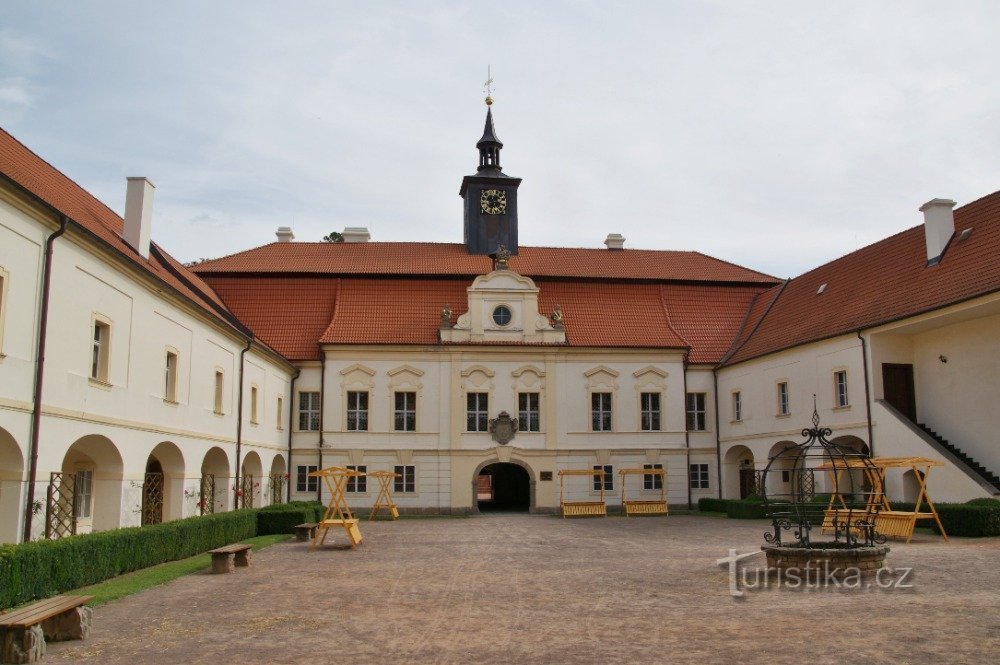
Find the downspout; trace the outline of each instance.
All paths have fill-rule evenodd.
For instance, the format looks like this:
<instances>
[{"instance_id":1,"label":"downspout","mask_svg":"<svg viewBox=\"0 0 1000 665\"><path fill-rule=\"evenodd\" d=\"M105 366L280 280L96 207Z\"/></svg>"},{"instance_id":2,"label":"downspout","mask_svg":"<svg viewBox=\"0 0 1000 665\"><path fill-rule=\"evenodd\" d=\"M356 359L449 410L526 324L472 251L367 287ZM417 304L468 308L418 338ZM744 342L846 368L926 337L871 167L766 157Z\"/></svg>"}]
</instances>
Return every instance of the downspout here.
<instances>
[{"instance_id":1,"label":"downspout","mask_svg":"<svg viewBox=\"0 0 1000 665\"><path fill-rule=\"evenodd\" d=\"M869 372L868 365L868 355L866 342L859 329L856 334L861 342L864 376L866 403L868 440L869 442L869 455L874 456L873 426L872 421Z\"/></svg>"},{"instance_id":2,"label":"downspout","mask_svg":"<svg viewBox=\"0 0 1000 665\"><path fill-rule=\"evenodd\" d=\"M318 449L318 468L323 470L323 439L325 388L325 378L326 360L324 351L321 369L320 402ZM317 481L317 501L322 502L322 483Z\"/></svg>"},{"instance_id":3,"label":"downspout","mask_svg":"<svg viewBox=\"0 0 1000 665\"><path fill-rule=\"evenodd\" d=\"M687 498L688 510L692 510L692 503L691 480L690 471L691 467L690 462L690 432L688 427L686 418L688 393L687 388L687 379L688 361L690 353L690 348L685 354L683 362L683 378L685 425L685 443L688 479L687 482Z\"/></svg>"},{"instance_id":4,"label":"downspout","mask_svg":"<svg viewBox=\"0 0 1000 665\"><path fill-rule=\"evenodd\" d=\"M291 503L291 486L293 477L292 472L294 468L292 464L292 436L294 404L294 389L295 383L301 373L301 369L297 369L291 379L290 385L288 415L288 481L286 484L286 502Z\"/></svg>"},{"instance_id":5,"label":"downspout","mask_svg":"<svg viewBox=\"0 0 1000 665\"><path fill-rule=\"evenodd\" d=\"M39 329L37 341L37 355L33 397L31 427L29 442L30 451L29 472L23 535L23 542L31 541L33 510L39 443L43 380L51 278L51 266L54 241L66 232L70 219L63 215L60 221L60 228L51 234L46 241L43 268L43 277L40 310Z\"/></svg>"},{"instance_id":6,"label":"downspout","mask_svg":"<svg viewBox=\"0 0 1000 665\"><path fill-rule=\"evenodd\" d=\"M723 485L721 473L721 451L719 410L718 387L718 369L713 367L713 388L715 429L716 433L717 460L717 476L718 498L722 500L722 485Z\"/></svg>"},{"instance_id":7,"label":"downspout","mask_svg":"<svg viewBox=\"0 0 1000 665\"><path fill-rule=\"evenodd\" d=\"M245 504L246 498L239 493L241 489L240 479L241 461L242 432L243 414L243 403L244 361L245 353L251 349L253 338L248 336L246 347L240 352L238 405L237 414L236 443L236 459L235 488L234 493L236 497L244 499L240 503ZM234 507L239 510L240 505Z\"/></svg>"}]
</instances>

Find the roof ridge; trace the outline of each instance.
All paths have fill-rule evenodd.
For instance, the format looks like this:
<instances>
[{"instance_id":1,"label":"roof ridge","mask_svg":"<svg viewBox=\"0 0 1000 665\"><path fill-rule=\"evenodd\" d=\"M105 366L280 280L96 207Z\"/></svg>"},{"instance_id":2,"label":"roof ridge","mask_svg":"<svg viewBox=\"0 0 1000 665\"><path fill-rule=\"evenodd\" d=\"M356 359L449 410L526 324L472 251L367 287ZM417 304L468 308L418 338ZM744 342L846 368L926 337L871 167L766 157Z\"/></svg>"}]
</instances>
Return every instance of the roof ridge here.
<instances>
[{"instance_id":1,"label":"roof ridge","mask_svg":"<svg viewBox=\"0 0 1000 665\"><path fill-rule=\"evenodd\" d=\"M750 272L779 281L781 278L753 269L737 263L706 254L697 250L691 250L690 253L696 254L705 258L729 265Z\"/></svg>"}]
</instances>

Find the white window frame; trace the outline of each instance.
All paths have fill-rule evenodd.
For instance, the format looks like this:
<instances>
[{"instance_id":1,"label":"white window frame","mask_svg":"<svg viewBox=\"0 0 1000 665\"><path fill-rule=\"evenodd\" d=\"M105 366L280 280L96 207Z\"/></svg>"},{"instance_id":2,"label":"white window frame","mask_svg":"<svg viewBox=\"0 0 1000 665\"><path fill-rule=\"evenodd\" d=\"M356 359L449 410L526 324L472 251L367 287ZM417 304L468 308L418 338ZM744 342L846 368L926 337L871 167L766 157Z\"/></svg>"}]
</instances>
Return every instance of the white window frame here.
<instances>
[{"instance_id":1,"label":"white window frame","mask_svg":"<svg viewBox=\"0 0 1000 665\"><path fill-rule=\"evenodd\" d=\"M346 392L346 410L344 423L345 431L352 431L356 432L369 431L370 401L370 392L367 390L350 390Z\"/></svg>"},{"instance_id":2,"label":"white window frame","mask_svg":"<svg viewBox=\"0 0 1000 665\"><path fill-rule=\"evenodd\" d=\"M790 415L790 402L788 385L788 381L779 381L777 384L777 416L782 417Z\"/></svg>"},{"instance_id":3,"label":"white window frame","mask_svg":"<svg viewBox=\"0 0 1000 665\"><path fill-rule=\"evenodd\" d=\"M645 391L640 393L639 405L640 407L640 431L662 431L662 404L663 400L661 391ZM650 408L647 409L645 403L647 396L650 398ZM655 397L656 409L652 408L652 397ZM654 415L655 417L655 428L653 424ZM647 428L647 420L649 425Z\"/></svg>"},{"instance_id":4,"label":"white window frame","mask_svg":"<svg viewBox=\"0 0 1000 665\"><path fill-rule=\"evenodd\" d=\"M604 486L604 492L614 492L614 466L611 464L599 464L592 467L594 471L604 470L604 474L603 479L595 474L592 479L592 493L600 493L602 481Z\"/></svg>"},{"instance_id":5,"label":"white window frame","mask_svg":"<svg viewBox=\"0 0 1000 665\"><path fill-rule=\"evenodd\" d=\"M164 401L173 404L178 403L178 397L177 393L178 383L179 354L176 349L169 347L165 349Z\"/></svg>"},{"instance_id":6,"label":"white window frame","mask_svg":"<svg viewBox=\"0 0 1000 665\"><path fill-rule=\"evenodd\" d=\"M253 425L259 425L259 387L255 384L251 384L250 389L250 423Z\"/></svg>"},{"instance_id":7,"label":"white window frame","mask_svg":"<svg viewBox=\"0 0 1000 665\"><path fill-rule=\"evenodd\" d=\"M416 479L416 466L411 464L405 465L394 465L394 471L399 477L394 478L394 493L399 494L417 494Z\"/></svg>"},{"instance_id":8,"label":"white window frame","mask_svg":"<svg viewBox=\"0 0 1000 665\"><path fill-rule=\"evenodd\" d=\"M610 391L600 391L596 390L590 392L590 419L591 431L596 432L614 432L614 393ZM606 415L607 419L607 426L605 427L604 419ZM598 402L595 408L595 397L598 397ZM607 404L603 403L607 397Z\"/></svg>"},{"instance_id":9,"label":"white window frame","mask_svg":"<svg viewBox=\"0 0 1000 665\"><path fill-rule=\"evenodd\" d=\"M489 392L468 391L466 394L466 431L475 433L484 432L488 432L489 410ZM475 417L475 429L469 429L470 417ZM474 408L470 408L470 397L475 396L475 401Z\"/></svg>"},{"instance_id":10,"label":"white window frame","mask_svg":"<svg viewBox=\"0 0 1000 665\"><path fill-rule=\"evenodd\" d=\"M737 390L732 392L732 408L733 422L743 422L743 415L742 395L741 391Z\"/></svg>"},{"instance_id":11,"label":"white window frame","mask_svg":"<svg viewBox=\"0 0 1000 665\"><path fill-rule=\"evenodd\" d=\"M319 486L319 477L311 477L307 474L318 470L318 465L297 465L296 470L296 491L300 493L317 493Z\"/></svg>"},{"instance_id":12,"label":"white window frame","mask_svg":"<svg viewBox=\"0 0 1000 665\"><path fill-rule=\"evenodd\" d=\"M283 396L279 394L276 398L276 428L279 432L283 430Z\"/></svg>"},{"instance_id":13,"label":"white window frame","mask_svg":"<svg viewBox=\"0 0 1000 665\"><path fill-rule=\"evenodd\" d=\"M703 392L689 392L686 396L686 426L689 431L695 431L702 432L707 431L707 426L708 422L707 415L707 394ZM701 427L697 427L699 415L701 420ZM698 395L701 399L700 410L698 407ZM692 417L695 427L691 427L692 423ZM694 398L694 404L692 404L692 398Z\"/></svg>"},{"instance_id":14,"label":"white window frame","mask_svg":"<svg viewBox=\"0 0 1000 665\"><path fill-rule=\"evenodd\" d=\"M4 358L3 347L6 313L6 309L8 298L8 287L10 280L10 276L6 269L0 266L0 359Z\"/></svg>"},{"instance_id":15,"label":"white window frame","mask_svg":"<svg viewBox=\"0 0 1000 665\"><path fill-rule=\"evenodd\" d=\"M643 490L660 490L663 486L664 476L657 474L643 474ZM643 464L643 469L656 470L662 470L663 466L662 463Z\"/></svg>"},{"instance_id":16,"label":"white window frame","mask_svg":"<svg viewBox=\"0 0 1000 665\"><path fill-rule=\"evenodd\" d=\"M834 400L835 408L843 409L850 407L848 384L848 373L846 369L838 369L833 372L834 394Z\"/></svg>"},{"instance_id":17,"label":"white window frame","mask_svg":"<svg viewBox=\"0 0 1000 665\"><path fill-rule=\"evenodd\" d=\"M93 483L95 472L95 468L88 465L87 467L77 468L74 475L74 493L77 499L76 506L76 518L81 521L88 522L92 521L93 517L93 505L94 493ZM82 478L87 478L85 495L81 487L85 484L81 482Z\"/></svg>"},{"instance_id":18,"label":"white window frame","mask_svg":"<svg viewBox=\"0 0 1000 665\"><path fill-rule=\"evenodd\" d=\"M690 488L699 490L710 489L710 485L709 464L705 463L689 463L689 484Z\"/></svg>"},{"instance_id":19,"label":"white window frame","mask_svg":"<svg viewBox=\"0 0 1000 665\"><path fill-rule=\"evenodd\" d=\"M305 432L319 431L320 425L321 395L320 391L313 391L303 390L297 392L298 397L297 422L297 426L296 431ZM307 408L303 408L303 398L309 395ZM308 419L305 421L306 427L303 427L303 415Z\"/></svg>"},{"instance_id":20,"label":"white window frame","mask_svg":"<svg viewBox=\"0 0 1000 665\"><path fill-rule=\"evenodd\" d=\"M417 409L416 405L417 401L417 392L414 390L393 390L393 432L417 432ZM400 399L402 395L402 408L400 408Z\"/></svg>"},{"instance_id":21,"label":"white window frame","mask_svg":"<svg viewBox=\"0 0 1000 665\"><path fill-rule=\"evenodd\" d=\"M221 367L216 367L214 371L215 376L214 381L213 406L213 412L217 415L224 415L225 389L225 372Z\"/></svg>"},{"instance_id":22,"label":"white window frame","mask_svg":"<svg viewBox=\"0 0 1000 665\"><path fill-rule=\"evenodd\" d=\"M345 493L363 494L367 494L367 476L359 477L348 477L345 489ZM367 473L367 465L346 465L346 469L353 471L359 471L363 473Z\"/></svg>"},{"instance_id":23,"label":"white window frame","mask_svg":"<svg viewBox=\"0 0 1000 665\"><path fill-rule=\"evenodd\" d=\"M541 431L541 393L537 391L518 391L517 395L518 405L518 431L521 432L537 433Z\"/></svg>"},{"instance_id":24,"label":"white window frame","mask_svg":"<svg viewBox=\"0 0 1000 665\"><path fill-rule=\"evenodd\" d=\"M95 313L92 318L90 348L90 362L89 379L100 384L110 385L110 356L112 341L112 325L109 319Z\"/></svg>"}]
</instances>

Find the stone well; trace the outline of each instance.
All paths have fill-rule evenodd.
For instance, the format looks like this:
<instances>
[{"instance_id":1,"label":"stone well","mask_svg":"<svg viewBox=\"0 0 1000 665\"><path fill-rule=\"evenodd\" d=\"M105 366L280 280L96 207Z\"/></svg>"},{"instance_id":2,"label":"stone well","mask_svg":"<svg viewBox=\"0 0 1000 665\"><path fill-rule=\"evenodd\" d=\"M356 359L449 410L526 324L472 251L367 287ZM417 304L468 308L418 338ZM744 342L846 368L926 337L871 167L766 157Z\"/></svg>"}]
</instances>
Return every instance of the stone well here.
<instances>
[{"instance_id":1,"label":"stone well","mask_svg":"<svg viewBox=\"0 0 1000 665\"><path fill-rule=\"evenodd\" d=\"M884 568L886 555L891 549L886 546L872 546L850 547L840 543L822 543L810 546L761 546L766 555L768 568L783 572L792 571L804 579L811 579L830 576L839 580L859 574L863 577L874 576L878 570Z\"/></svg>"}]
</instances>

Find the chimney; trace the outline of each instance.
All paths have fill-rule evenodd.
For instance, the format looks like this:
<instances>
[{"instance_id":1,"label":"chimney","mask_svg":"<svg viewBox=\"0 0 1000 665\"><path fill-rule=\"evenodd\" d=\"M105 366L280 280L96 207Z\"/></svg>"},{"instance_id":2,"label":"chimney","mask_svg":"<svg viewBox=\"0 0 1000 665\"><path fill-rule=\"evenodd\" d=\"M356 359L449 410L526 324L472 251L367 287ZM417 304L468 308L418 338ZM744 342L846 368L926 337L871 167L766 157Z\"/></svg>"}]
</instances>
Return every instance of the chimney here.
<instances>
[{"instance_id":1,"label":"chimney","mask_svg":"<svg viewBox=\"0 0 1000 665\"><path fill-rule=\"evenodd\" d=\"M615 233L611 233L605 239L604 243L609 250L623 250L625 239L621 234Z\"/></svg>"},{"instance_id":2,"label":"chimney","mask_svg":"<svg viewBox=\"0 0 1000 665\"><path fill-rule=\"evenodd\" d=\"M291 228L286 226L282 226L277 229L276 234L278 241L282 243L286 243L290 242L294 240L294 235Z\"/></svg>"},{"instance_id":3,"label":"chimney","mask_svg":"<svg viewBox=\"0 0 1000 665\"><path fill-rule=\"evenodd\" d=\"M938 263L945 248L954 233L955 228L954 223L953 208L957 202L946 199L935 198L929 201L918 209L924 214L924 226L928 266L934 265Z\"/></svg>"},{"instance_id":4,"label":"chimney","mask_svg":"<svg viewBox=\"0 0 1000 665\"><path fill-rule=\"evenodd\" d=\"M153 194L155 187L146 177L128 177L124 221L123 237L127 243L137 251L143 258L148 260L149 256Z\"/></svg>"},{"instance_id":5,"label":"chimney","mask_svg":"<svg viewBox=\"0 0 1000 665\"><path fill-rule=\"evenodd\" d=\"M343 242L346 243L362 243L369 242L371 237L369 231L366 227L345 227L342 234Z\"/></svg>"}]
</instances>

